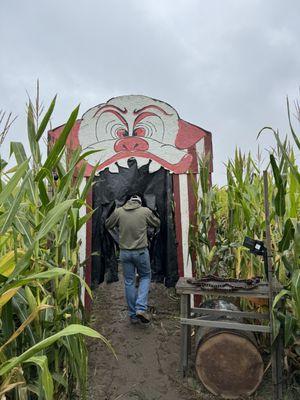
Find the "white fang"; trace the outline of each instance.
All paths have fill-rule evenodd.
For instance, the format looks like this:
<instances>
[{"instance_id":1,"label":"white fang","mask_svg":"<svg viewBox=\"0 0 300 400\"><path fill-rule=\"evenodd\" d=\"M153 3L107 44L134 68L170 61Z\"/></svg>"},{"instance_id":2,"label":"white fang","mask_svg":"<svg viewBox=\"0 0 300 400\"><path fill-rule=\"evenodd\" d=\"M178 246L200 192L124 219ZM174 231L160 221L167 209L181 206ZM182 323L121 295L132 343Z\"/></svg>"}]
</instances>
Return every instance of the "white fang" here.
<instances>
[{"instance_id":1,"label":"white fang","mask_svg":"<svg viewBox=\"0 0 300 400\"><path fill-rule=\"evenodd\" d=\"M161 167L162 166L158 163L152 160L149 166L149 173L152 173L160 169Z\"/></svg>"}]
</instances>

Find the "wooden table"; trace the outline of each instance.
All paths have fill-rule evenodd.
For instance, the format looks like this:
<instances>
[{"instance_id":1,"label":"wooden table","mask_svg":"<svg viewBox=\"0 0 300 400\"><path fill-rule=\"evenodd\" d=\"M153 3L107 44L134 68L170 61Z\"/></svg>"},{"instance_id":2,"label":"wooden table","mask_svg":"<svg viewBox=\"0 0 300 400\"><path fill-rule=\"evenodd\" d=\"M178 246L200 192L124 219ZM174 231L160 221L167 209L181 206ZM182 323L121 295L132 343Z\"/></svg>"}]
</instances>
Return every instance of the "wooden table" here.
<instances>
[{"instance_id":1,"label":"wooden table","mask_svg":"<svg viewBox=\"0 0 300 400\"><path fill-rule=\"evenodd\" d=\"M180 364L182 375L186 376L188 369L189 356L191 355L191 326L199 326L213 328L219 328L242 331L253 332L259 332L272 334L271 313L271 306L268 313L264 313L237 311L221 310L202 308L191 308L191 303L190 301L191 295L211 296L216 298L231 297L241 297L248 298L269 299L269 286L267 282L261 282L257 288L249 290L241 289L233 291L207 290L203 290L202 288L187 282L187 278L181 277L176 284L176 291L180 296L181 337L181 359ZM283 399L282 386L283 350L282 331L278 336L271 347L272 378L273 388L273 400L279 400ZM234 317L238 319L244 318L258 320L266 320L270 322L266 325L261 325L238 322L234 322L214 319L215 316ZM280 291L281 287L277 281L273 281L272 286L275 293ZM205 315L206 319L201 319L201 315ZM208 316L213 317L208 320Z\"/></svg>"}]
</instances>

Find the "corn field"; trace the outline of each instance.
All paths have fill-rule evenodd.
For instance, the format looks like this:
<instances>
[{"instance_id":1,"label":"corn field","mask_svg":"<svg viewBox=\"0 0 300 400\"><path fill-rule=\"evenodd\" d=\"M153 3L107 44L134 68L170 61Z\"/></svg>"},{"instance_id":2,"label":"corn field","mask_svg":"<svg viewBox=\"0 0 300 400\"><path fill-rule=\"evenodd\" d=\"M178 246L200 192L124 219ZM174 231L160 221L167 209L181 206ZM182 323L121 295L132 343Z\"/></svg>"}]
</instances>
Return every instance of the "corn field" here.
<instances>
[{"instance_id":1,"label":"corn field","mask_svg":"<svg viewBox=\"0 0 300 400\"><path fill-rule=\"evenodd\" d=\"M85 314L81 296L81 285L91 294L81 275L81 269L85 269L85 260L79 260L79 248L78 233L92 213L80 218L80 207L86 207L85 199L92 183L94 173L81 191L85 166L81 161L85 156L79 149L73 153L71 157L66 157L65 144L69 133L77 118L78 107L72 112L60 137L49 151L47 158L43 160L41 148L43 136L55 106L55 97L47 111L43 112L38 100L34 104L30 101L28 105L27 118L28 139L30 146L30 155L26 154L23 144L19 142L10 142L11 159L15 159L15 165L9 169L6 161L0 158L0 345L0 400L20 399L74 399L76 394L82 399L86 398L87 372L87 351L85 341L85 336L102 339L110 346L104 337L85 325ZM7 120L2 112L2 125L1 142L3 142L12 120L10 115Z\"/></svg>"},{"instance_id":2,"label":"corn field","mask_svg":"<svg viewBox=\"0 0 300 400\"><path fill-rule=\"evenodd\" d=\"M233 160L229 160L226 165L227 182L224 187L210 186L208 180L209 158L200 159L200 180L194 184L198 201L195 225L190 228L190 248L196 264L196 273L198 277L210 273L215 273L225 277L244 278L259 276L266 280L266 274L262 259L250 253L248 249L242 246L245 235L260 240L265 240L264 190L263 181L262 158L259 152L256 159L250 154L246 155L237 149ZM285 365L291 381L291 388L296 381L299 385L300 361L300 181L299 164L296 157L300 150L300 135L296 133L292 123L289 103L287 100L287 108L291 143L287 138L282 139L279 133L268 127L264 128L259 135L273 134L277 146L269 149L267 166L269 190L269 202L271 210L271 231L274 273L284 288L275 298L273 306L277 333L281 323L284 329L285 353ZM214 244L209 239L209 229L216 227L216 236ZM299 103L296 107L297 123L300 122ZM241 306L245 308L254 306L245 301ZM277 308L280 299L284 299L282 308Z\"/></svg>"},{"instance_id":3,"label":"corn field","mask_svg":"<svg viewBox=\"0 0 300 400\"><path fill-rule=\"evenodd\" d=\"M59 138L48 151L47 157L42 157L42 146L44 135L55 107L56 96L45 113L37 98L35 104L29 101L27 112L27 131L31 154L27 154L21 142L10 142L10 159L15 161L12 167L0 156L0 400L17 400L38 399L42 400L86 398L87 388L87 363L88 357L85 336L101 339L114 352L109 342L99 333L88 327L82 297L82 286L91 297L91 291L83 279L86 260L81 260L79 256L80 243L78 235L92 215L93 210L81 217L80 208L87 207L86 198L93 182L97 165L87 182L84 177L86 153L82 153L80 148L71 154L67 154L66 141L78 115L78 107L72 112ZM194 190L197 200L197 210L194 223L190 228L190 251L195 263L197 276L212 273L226 277L243 278L258 276L267 279L262 260L250 253L242 244L246 235L259 240L265 240L265 224L262 156L245 155L237 148L234 158L226 163L227 184L223 187L211 186L209 180L209 157L199 159L199 180L194 182ZM287 103L289 127L292 140L284 139L272 128L264 128L259 135L273 134L277 146L269 149L267 166L269 186L269 202L271 209L271 229L274 271L283 288L274 301L273 307L277 331L281 323L284 329L285 347L285 364L292 387L299 381L300 361L300 175L297 155L300 150L300 140L292 124L289 103ZM10 115L5 119L5 114L0 111L0 145L2 144L13 120ZM246 309L257 306L246 302L240 305ZM300 123L300 109L296 104L296 114ZM214 242L210 237L212 230L216 233Z\"/></svg>"}]
</instances>

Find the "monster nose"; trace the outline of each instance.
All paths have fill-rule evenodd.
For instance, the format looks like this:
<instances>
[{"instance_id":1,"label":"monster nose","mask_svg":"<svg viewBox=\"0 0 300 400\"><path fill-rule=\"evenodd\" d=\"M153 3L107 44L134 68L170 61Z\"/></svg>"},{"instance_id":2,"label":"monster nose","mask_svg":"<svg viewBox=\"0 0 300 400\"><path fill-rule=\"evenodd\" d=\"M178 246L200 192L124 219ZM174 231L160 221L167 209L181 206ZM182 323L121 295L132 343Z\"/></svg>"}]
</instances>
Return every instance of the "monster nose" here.
<instances>
[{"instance_id":1,"label":"monster nose","mask_svg":"<svg viewBox=\"0 0 300 400\"><path fill-rule=\"evenodd\" d=\"M147 141L141 138L137 137L126 137L128 138L123 138L119 140L115 143L115 150L116 152L127 151L133 152L134 151L144 151L148 150L149 146Z\"/></svg>"}]
</instances>

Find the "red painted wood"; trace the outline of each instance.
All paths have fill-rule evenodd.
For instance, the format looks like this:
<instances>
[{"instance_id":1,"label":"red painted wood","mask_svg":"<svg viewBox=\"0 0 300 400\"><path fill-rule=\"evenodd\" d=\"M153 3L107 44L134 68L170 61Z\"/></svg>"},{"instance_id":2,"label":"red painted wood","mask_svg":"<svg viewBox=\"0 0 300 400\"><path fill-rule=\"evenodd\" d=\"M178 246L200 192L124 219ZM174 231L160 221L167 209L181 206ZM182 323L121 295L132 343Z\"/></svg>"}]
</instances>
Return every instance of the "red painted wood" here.
<instances>
[{"instance_id":1,"label":"red painted wood","mask_svg":"<svg viewBox=\"0 0 300 400\"><path fill-rule=\"evenodd\" d=\"M175 141L175 146L180 149L187 149L195 145L195 144L206 136L206 131L197 126L187 122L179 118L178 123L179 128Z\"/></svg>"},{"instance_id":2,"label":"red painted wood","mask_svg":"<svg viewBox=\"0 0 300 400\"><path fill-rule=\"evenodd\" d=\"M181 212L180 201L180 194L179 175L175 174L173 174L173 190L174 194L175 210L175 226L177 245L178 272L179 276L182 277L184 276L183 255L182 238Z\"/></svg>"}]
</instances>

